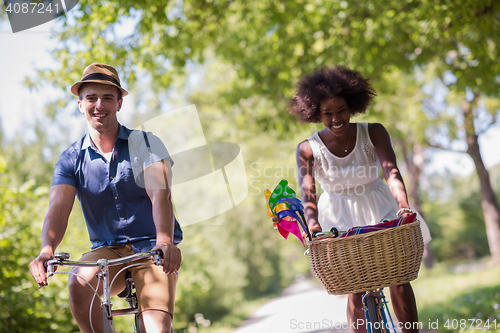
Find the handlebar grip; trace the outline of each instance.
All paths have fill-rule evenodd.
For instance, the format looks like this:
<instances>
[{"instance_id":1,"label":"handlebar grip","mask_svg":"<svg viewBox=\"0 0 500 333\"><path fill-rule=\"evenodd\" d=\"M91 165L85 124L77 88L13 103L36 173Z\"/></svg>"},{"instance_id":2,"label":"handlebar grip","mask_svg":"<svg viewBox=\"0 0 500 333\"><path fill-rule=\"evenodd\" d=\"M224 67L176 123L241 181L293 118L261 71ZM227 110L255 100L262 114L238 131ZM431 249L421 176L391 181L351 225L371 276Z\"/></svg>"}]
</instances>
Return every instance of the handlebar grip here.
<instances>
[{"instance_id":1,"label":"handlebar grip","mask_svg":"<svg viewBox=\"0 0 500 333\"><path fill-rule=\"evenodd\" d=\"M335 236L336 239L339 235L339 230L337 228L333 227L330 229L330 233L331 231Z\"/></svg>"}]
</instances>

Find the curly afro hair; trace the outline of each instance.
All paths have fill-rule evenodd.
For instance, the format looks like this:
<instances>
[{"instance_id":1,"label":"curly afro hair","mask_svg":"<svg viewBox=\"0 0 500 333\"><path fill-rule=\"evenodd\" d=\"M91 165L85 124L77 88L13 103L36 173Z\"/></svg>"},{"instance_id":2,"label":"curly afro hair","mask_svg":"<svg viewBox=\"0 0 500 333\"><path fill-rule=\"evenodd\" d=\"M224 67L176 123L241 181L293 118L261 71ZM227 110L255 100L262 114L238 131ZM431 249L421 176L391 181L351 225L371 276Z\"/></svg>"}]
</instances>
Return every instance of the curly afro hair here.
<instances>
[{"instance_id":1,"label":"curly afro hair","mask_svg":"<svg viewBox=\"0 0 500 333\"><path fill-rule=\"evenodd\" d=\"M370 84L358 71L352 70L344 66L336 66L330 69L322 68L317 68L312 74L302 77L297 83L297 92L295 97L289 101L289 110L291 114L299 117L301 121L305 122L316 123L321 122L319 114L319 105L323 100L337 96L343 97L347 103L351 115L364 113L370 104L376 92Z\"/></svg>"}]
</instances>

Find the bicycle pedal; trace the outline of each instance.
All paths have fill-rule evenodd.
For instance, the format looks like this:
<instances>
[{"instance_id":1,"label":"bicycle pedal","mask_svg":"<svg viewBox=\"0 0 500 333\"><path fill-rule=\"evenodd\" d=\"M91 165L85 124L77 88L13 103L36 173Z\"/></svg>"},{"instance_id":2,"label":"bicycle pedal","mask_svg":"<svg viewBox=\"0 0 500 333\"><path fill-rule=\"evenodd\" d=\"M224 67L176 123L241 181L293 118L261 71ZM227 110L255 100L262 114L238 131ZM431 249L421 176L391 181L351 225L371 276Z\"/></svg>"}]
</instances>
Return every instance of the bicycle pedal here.
<instances>
[{"instance_id":1,"label":"bicycle pedal","mask_svg":"<svg viewBox=\"0 0 500 333\"><path fill-rule=\"evenodd\" d=\"M128 297L127 299L126 297L126 302L129 307L135 309L138 307L137 304L137 298L135 297Z\"/></svg>"}]
</instances>

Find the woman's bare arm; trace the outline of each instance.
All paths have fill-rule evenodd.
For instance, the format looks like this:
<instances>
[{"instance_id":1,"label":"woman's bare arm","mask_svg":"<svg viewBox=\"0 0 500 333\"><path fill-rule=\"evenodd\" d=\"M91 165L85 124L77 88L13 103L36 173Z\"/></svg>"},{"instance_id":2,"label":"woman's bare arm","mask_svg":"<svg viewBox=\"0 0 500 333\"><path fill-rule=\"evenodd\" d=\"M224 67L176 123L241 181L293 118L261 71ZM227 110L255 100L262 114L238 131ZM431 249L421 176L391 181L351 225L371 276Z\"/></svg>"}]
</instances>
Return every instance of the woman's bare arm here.
<instances>
[{"instance_id":1,"label":"woman's bare arm","mask_svg":"<svg viewBox=\"0 0 500 333\"><path fill-rule=\"evenodd\" d=\"M312 149L309 142L307 140L302 142L297 146L296 153L296 158L298 170L298 179L301 192L301 197L304 208L305 217L311 233L321 231L322 229L318 221L317 199L316 192L315 181L312 173L314 160Z\"/></svg>"},{"instance_id":2,"label":"woman's bare arm","mask_svg":"<svg viewBox=\"0 0 500 333\"><path fill-rule=\"evenodd\" d=\"M376 123L372 124L369 124L369 132L370 138L376 149L377 155L381 164L385 179L390 189L392 194L396 200L400 209L403 208L409 208L406 190L401 174L397 166L395 153L392 147L390 137L383 125Z\"/></svg>"}]
</instances>

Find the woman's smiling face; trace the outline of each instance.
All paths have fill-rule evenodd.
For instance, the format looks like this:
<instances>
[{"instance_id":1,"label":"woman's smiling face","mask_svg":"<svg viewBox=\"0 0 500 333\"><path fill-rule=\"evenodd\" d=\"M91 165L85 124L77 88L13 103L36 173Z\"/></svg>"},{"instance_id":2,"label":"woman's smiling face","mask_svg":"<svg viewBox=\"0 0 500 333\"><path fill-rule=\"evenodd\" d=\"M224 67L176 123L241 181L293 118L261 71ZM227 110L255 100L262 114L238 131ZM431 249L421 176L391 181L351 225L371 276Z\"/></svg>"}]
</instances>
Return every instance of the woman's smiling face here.
<instances>
[{"instance_id":1,"label":"woman's smiling face","mask_svg":"<svg viewBox=\"0 0 500 333\"><path fill-rule=\"evenodd\" d=\"M344 98L340 96L336 96L336 97L324 100L320 104L320 119L326 128L335 136L339 136L345 133L349 124L350 118L350 112L347 104Z\"/></svg>"}]
</instances>

